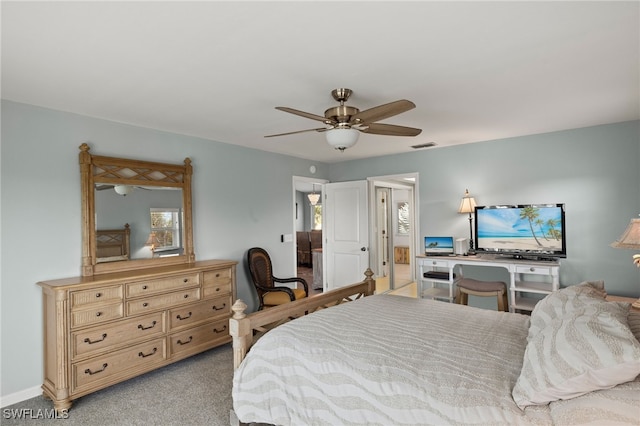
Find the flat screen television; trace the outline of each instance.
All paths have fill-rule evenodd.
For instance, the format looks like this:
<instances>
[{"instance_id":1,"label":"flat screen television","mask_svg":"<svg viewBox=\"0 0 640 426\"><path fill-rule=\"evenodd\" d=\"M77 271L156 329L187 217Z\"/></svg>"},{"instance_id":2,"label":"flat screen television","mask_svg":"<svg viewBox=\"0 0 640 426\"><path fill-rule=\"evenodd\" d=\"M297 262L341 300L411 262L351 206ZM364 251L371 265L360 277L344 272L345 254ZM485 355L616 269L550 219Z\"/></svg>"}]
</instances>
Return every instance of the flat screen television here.
<instances>
[{"instance_id":1,"label":"flat screen television","mask_svg":"<svg viewBox=\"0 0 640 426\"><path fill-rule=\"evenodd\" d=\"M521 258L550 259L566 257L566 245L565 212L564 204L530 204L526 205L509 205L477 206L475 210L475 232L476 250L479 254L486 253Z\"/></svg>"}]
</instances>

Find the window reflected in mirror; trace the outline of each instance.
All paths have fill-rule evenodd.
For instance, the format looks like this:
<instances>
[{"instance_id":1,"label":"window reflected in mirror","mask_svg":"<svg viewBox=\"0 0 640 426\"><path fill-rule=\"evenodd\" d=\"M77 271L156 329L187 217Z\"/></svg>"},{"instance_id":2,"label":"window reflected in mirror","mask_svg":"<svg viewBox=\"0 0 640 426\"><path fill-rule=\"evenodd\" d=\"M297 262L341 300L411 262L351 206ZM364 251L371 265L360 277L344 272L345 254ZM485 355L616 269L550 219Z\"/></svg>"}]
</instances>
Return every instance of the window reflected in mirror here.
<instances>
[{"instance_id":1,"label":"window reflected in mirror","mask_svg":"<svg viewBox=\"0 0 640 426\"><path fill-rule=\"evenodd\" d=\"M155 256L160 257L180 255L183 248L181 236L183 225L181 208L150 208L150 214L151 226L150 233L153 237L154 251Z\"/></svg>"}]
</instances>

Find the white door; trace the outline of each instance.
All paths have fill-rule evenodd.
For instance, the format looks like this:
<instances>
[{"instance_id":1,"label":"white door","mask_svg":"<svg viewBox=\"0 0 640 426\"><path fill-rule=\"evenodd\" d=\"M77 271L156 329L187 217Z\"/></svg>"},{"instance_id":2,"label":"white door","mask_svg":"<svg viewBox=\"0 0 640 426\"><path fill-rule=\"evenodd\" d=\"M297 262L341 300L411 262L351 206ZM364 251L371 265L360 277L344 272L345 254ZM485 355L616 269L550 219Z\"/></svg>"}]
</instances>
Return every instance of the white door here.
<instances>
[{"instance_id":1,"label":"white door","mask_svg":"<svg viewBox=\"0 0 640 426\"><path fill-rule=\"evenodd\" d=\"M369 239L367 185L367 181L354 181L325 184L324 189L323 215L325 244L323 248L324 254L324 290L330 290L362 281L365 277L364 272L369 266Z\"/></svg>"}]
</instances>

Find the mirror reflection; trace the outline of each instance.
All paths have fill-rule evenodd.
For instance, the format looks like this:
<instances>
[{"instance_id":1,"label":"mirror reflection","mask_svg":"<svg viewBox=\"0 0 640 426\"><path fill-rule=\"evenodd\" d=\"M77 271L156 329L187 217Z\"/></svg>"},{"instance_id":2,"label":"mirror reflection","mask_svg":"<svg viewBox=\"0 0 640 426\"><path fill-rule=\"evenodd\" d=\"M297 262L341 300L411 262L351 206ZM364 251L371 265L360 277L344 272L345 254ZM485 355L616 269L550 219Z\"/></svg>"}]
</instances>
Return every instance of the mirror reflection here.
<instances>
[{"instance_id":1,"label":"mirror reflection","mask_svg":"<svg viewBox=\"0 0 640 426\"><path fill-rule=\"evenodd\" d=\"M409 202L398 202L397 217L397 233L400 235L408 235L410 230Z\"/></svg>"},{"instance_id":2,"label":"mirror reflection","mask_svg":"<svg viewBox=\"0 0 640 426\"><path fill-rule=\"evenodd\" d=\"M179 256L184 254L184 244L183 195L181 188L151 186L111 185L96 183L94 192L95 198L97 263Z\"/></svg>"}]
</instances>

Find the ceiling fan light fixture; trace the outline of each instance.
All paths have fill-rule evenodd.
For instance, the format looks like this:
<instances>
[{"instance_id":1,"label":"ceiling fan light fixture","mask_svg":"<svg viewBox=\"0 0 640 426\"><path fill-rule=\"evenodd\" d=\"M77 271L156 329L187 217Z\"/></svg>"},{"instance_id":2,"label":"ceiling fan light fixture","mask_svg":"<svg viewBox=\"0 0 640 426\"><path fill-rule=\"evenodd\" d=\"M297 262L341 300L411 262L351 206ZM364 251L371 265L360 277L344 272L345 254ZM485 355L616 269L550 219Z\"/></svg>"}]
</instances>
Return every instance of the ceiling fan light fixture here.
<instances>
[{"instance_id":1,"label":"ceiling fan light fixture","mask_svg":"<svg viewBox=\"0 0 640 426\"><path fill-rule=\"evenodd\" d=\"M359 131L355 129L349 128L336 128L325 131L326 139L329 145L330 145L336 149L342 151L355 145L358 139L359 135Z\"/></svg>"},{"instance_id":2,"label":"ceiling fan light fixture","mask_svg":"<svg viewBox=\"0 0 640 426\"><path fill-rule=\"evenodd\" d=\"M133 189L133 187L129 185L115 185L114 187L114 191L118 194L124 196L125 196L131 193Z\"/></svg>"}]
</instances>

